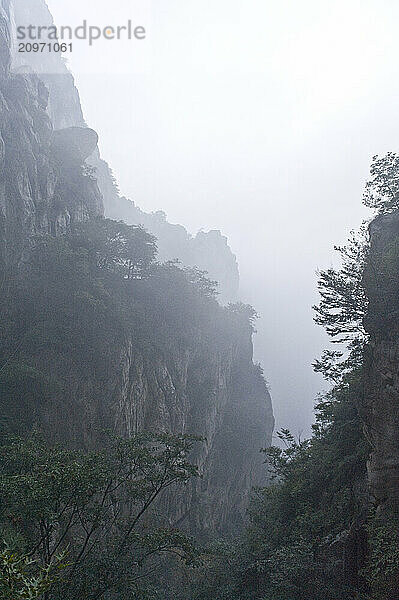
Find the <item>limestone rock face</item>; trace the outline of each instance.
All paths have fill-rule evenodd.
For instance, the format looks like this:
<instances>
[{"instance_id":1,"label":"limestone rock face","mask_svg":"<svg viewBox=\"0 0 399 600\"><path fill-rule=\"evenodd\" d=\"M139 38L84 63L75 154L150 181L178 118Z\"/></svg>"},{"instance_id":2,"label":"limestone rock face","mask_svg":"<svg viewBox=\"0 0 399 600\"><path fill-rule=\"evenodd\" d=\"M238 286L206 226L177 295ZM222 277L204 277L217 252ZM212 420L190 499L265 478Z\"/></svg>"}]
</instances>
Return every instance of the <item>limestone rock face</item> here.
<instances>
[{"instance_id":1,"label":"limestone rock face","mask_svg":"<svg viewBox=\"0 0 399 600\"><path fill-rule=\"evenodd\" d=\"M366 360L364 386L364 395L361 406L362 416L366 426L366 431L372 447L372 451L369 463L369 472L370 490L376 504L381 508L392 506L399 509L399 211L388 215L378 217L370 224L371 251L364 278L364 282L369 302L368 315L365 321L365 325L370 337Z\"/></svg>"}]
</instances>

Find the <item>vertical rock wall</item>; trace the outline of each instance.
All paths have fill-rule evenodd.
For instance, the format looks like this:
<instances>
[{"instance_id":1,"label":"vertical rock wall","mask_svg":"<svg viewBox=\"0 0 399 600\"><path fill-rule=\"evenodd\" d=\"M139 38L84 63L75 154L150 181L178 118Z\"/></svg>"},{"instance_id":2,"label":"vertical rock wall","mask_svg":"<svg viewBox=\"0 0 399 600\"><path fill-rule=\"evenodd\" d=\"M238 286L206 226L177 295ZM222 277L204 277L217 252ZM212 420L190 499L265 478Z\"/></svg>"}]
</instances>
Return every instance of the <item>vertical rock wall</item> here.
<instances>
[{"instance_id":1,"label":"vertical rock wall","mask_svg":"<svg viewBox=\"0 0 399 600\"><path fill-rule=\"evenodd\" d=\"M370 336L366 357L364 388L364 395L362 403L362 416L366 426L366 432L372 447L372 451L369 463L369 476L371 492L375 503L382 509L389 507L399 510L399 211L378 217L370 224L371 249L364 277L364 282L369 302L368 314L364 325Z\"/></svg>"}]
</instances>

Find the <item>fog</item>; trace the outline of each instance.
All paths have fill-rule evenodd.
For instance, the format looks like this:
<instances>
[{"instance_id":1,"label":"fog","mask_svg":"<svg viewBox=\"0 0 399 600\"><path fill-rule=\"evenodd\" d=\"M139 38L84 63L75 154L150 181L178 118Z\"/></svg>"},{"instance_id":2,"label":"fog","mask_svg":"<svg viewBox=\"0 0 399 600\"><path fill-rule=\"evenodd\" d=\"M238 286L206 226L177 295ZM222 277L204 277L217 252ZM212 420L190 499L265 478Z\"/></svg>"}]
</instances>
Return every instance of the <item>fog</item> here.
<instances>
[{"instance_id":1,"label":"fog","mask_svg":"<svg viewBox=\"0 0 399 600\"><path fill-rule=\"evenodd\" d=\"M399 41L397 33L399 6L395 0L301 0L152 0L47 0L58 24L78 24L84 19L98 26L122 24L129 18L148 30L144 41L100 41L91 47L79 42L67 59L76 78L88 124L99 132L101 153L113 168L122 192L147 211L165 210L170 221L183 224L193 233L202 228L223 230L240 263L242 298L254 305L260 315L254 349L270 384L278 427L287 427L305 436L309 431L315 397L325 384L312 372L311 363L328 343L322 330L313 324L311 306L317 301L316 270L330 266L334 260L333 245L344 242L350 230L369 214L360 203L371 157L397 148L399 137L397 113L399 90Z\"/></svg>"}]
</instances>

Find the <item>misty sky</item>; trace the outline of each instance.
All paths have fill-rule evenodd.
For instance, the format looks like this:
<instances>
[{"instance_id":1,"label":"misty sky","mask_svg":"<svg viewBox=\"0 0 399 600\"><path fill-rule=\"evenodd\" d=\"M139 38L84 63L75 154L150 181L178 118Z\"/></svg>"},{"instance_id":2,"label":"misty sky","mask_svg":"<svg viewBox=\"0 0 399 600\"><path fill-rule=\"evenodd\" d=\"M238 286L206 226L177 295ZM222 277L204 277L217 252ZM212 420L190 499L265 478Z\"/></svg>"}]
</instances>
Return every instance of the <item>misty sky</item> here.
<instances>
[{"instance_id":1,"label":"misty sky","mask_svg":"<svg viewBox=\"0 0 399 600\"><path fill-rule=\"evenodd\" d=\"M92 47L78 44L68 61L77 80L88 125L99 131L101 152L114 170L122 191L147 211L164 209L171 221L183 224L194 234L199 228L223 230L240 262L243 300L251 302L261 315L256 340L256 357L261 361L270 384L278 427L289 427L296 433L309 431L315 396L325 385L311 370L311 361L319 356L327 341L321 329L312 324L311 305L317 301L315 270L332 265L334 244L345 242L348 232L369 214L360 204L371 156L397 149L399 142L399 35L399 2L392 0L46 0L59 24L78 24L84 19L98 26L123 24L128 18L149 30L145 42L99 42Z\"/></svg>"}]
</instances>

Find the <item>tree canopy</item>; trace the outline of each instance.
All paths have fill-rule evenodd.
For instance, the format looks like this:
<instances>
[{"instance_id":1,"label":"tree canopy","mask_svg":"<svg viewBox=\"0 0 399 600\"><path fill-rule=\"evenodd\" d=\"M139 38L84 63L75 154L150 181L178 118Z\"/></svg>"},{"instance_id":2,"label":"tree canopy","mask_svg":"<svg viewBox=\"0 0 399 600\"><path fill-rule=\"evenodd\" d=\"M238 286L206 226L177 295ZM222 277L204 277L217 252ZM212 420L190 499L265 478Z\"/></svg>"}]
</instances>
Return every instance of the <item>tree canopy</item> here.
<instances>
[{"instance_id":1,"label":"tree canopy","mask_svg":"<svg viewBox=\"0 0 399 600\"><path fill-rule=\"evenodd\" d=\"M177 530L158 523L155 518L149 518L152 509L163 492L169 488L184 485L193 477L198 476L198 470L187 458L198 438L187 436L174 436L166 434L142 434L130 439L110 437L102 450L86 452L49 445L41 434L35 433L27 438L10 438L0 448L0 521L3 533L20 553L31 558L39 572L34 580L46 598L68 600L119 598L122 592L132 598L140 598L140 591L147 575L157 567L156 558L169 551L189 563L196 559L196 551L191 539ZM9 582L31 564L6 552L0 555L0 583L7 587ZM51 573L61 561L60 555L66 558L61 578L51 579ZM34 598L20 594L19 598Z\"/></svg>"}]
</instances>

